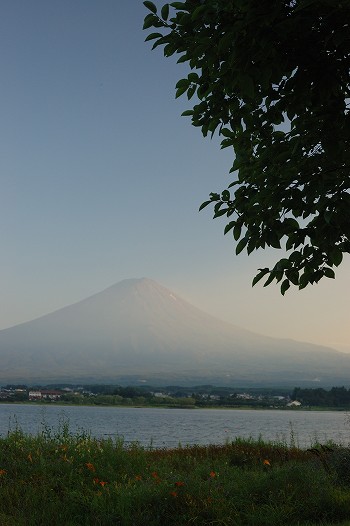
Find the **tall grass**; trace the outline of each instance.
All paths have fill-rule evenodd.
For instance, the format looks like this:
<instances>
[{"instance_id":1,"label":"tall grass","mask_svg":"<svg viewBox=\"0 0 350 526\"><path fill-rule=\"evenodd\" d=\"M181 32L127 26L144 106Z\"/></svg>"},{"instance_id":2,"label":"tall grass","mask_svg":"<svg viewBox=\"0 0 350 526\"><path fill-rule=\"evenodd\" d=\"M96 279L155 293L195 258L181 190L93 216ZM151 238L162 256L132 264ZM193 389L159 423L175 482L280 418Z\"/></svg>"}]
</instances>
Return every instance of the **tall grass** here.
<instances>
[{"instance_id":1,"label":"tall grass","mask_svg":"<svg viewBox=\"0 0 350 526\"><path fill-rule=\"evenodd\" d=\"M223 526L324 525L342 523L350 518L350 450L342 447L317 445L309 450L303 450L295 446L258 441L237 439L220 446L207 446L181 447L170 450L151 450L135 444L126 447L121 439L98 440L83 432L75 435L70 433L68 424L64 423L56 433L46 427L35 437L25 435L18 427L0 440L0 526L113 526L171 526L200 525Z\"/></svg>"}]
</instances>

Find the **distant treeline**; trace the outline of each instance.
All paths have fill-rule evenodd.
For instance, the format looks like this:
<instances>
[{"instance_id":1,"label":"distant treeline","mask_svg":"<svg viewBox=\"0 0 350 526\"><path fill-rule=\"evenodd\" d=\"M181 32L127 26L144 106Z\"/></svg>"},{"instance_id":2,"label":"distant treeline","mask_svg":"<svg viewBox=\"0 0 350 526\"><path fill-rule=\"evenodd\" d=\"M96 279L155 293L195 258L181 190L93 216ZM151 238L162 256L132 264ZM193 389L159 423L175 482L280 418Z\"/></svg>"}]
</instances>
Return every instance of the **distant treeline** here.
<instances>
[{"instance_id":1,"label":"distant treeline","mask_svg":"<svg viewBox=\"0 0 350 526\"><path fill-rule=\"evenodd\" d=\"M332 387L329 391L322 388L295 388L292 395L292 399L300 401L304 406L337 407L343 407L350 406L350 389L346 389L343 385L343 387Z\"/></svg>"}]
</instances>

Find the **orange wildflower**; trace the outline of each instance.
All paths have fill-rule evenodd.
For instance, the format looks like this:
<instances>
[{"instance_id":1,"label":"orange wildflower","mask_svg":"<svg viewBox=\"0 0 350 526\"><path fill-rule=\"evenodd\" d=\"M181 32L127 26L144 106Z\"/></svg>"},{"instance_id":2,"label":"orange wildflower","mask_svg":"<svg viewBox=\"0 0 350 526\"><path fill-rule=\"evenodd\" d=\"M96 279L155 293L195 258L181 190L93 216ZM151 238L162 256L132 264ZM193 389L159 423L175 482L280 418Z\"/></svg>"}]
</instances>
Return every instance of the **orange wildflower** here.
<instances>
[{"instance_id":1,"label":"orange wildflower","mask_svg":"<svg viewBox=\"0 0 350 526\"><path fill-rule=\"evenodd\" d=\"M142 480L142 476L140 475L136 475L135 478L135 480L139 480L137 481Z\"/></svg>"},{"instance_id":2,"label":"orange wildflower","mask_svg":"<svg viewBox=\"0 0 350 526\"><path fill-rule=\"evenodd\" d=\"M263 462L263 464L267 466L271 466L270 461L267 459L266 458Z\"/></svg>"},{"instance_id":3,"label":"orange wildflower","mask_svg":"<svg viewBox=\"0 0 350 526\"><path fill-rule=\"evenodd\" d=\"M5 469L0 469L0 476L5 475L7 472Z\"/></svg>"},{"instance_id":4,"label":"orange wildflower","mask_svg":"<svg viewBox=\"0 0 350 526\"><path fill-rule=\"evenodd\" d=\"M100 481L99 484L103 487L109 483L105 481Z\"/></svg>"},{"instance_id":5,"label":"orange wildflower","mask_svg":"<svg viewBox=\"0 0 350 526\"><path fill-rule=\"evenodd\" d=\"M99 484L99 480L96 476L93 480L94 485L95 484Z\"/></svg>"},{"instance_id":6,"label":"orange wildflower","mask_svg":"<svg viewBox=\"0 0 350 526\"><path fill-rule=\"evenodd\" d=\"M176 481L175 484L175 486L179 487L184 486L185 486L185 483L181 481Z\"/></svg>"},{"instance_id":7,"label":"orange wildflower","mask_svg":"<svg viewBox=\"0 0 350 526\"><path fill-rule=\"evenodd\" d=\"M87 469L93 472L95 471L95 468L93 464L91 463L86 463L86 467L89 468Z\"/></svg>"},{"instance_id":8,"label":"orange wildflower","mask_svg":"<svg viewBox=\"0 0 350 526\"><path fill-rule=\"evenodd\" d=\"M209 474L209 475L211 478L215 478L217 476L216 473L217 472L211 471Z\"/></svg>"},{"instance_id":9,"label":"orange wildflower","mask_svg":"<svg viewBox=\"0 0 350 526\"><path fill-rule=\"evenodd\" d=\"M158 473L156 472L152 472L151 475L153 478L158 479L159 477Z\"/></svg>"},{"instance_id":10,"label":"orange wildflower","mask_svg":"<svg viewBox=\"0 0 350 526\"><path fill-rule=\"evenodd\" d=\"M171 490L170 495L175 498L179 496L178 495L176 491L172 491Z\"/></svg>"}]
</instances>

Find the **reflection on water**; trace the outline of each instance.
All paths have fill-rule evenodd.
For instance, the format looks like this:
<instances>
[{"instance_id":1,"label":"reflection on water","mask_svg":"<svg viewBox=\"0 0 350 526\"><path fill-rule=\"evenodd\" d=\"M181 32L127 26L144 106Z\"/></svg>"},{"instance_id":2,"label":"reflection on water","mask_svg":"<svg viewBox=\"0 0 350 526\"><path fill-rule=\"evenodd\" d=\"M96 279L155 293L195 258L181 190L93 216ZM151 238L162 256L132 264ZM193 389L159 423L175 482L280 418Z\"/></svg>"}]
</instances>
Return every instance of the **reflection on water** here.
<instances>
[{"instance_id":1,"label":"reflection on water","mask_svg":"<svg viewBox=\"0 0 350 526\"><path fill-rule=\"evenodd\" d=\"M308 447L317 440L323 443L329 440L346 445L350 444L350 420L346 412L319 411L247 410L185 409L109 407L79 407L75 406L0 404L0 434L4 435L17 427L21 428L25 433L36 434L46 428L57 430L64 423L68 422L70 431L74 433L85 431L98 438L115 437L123 437L126 443L137 442L147 447L175 447L179 445L205 444L221 444L236 437L248 437L282 441L289 444L294 440L301 447Z\"/></svg>"}]
</instances>

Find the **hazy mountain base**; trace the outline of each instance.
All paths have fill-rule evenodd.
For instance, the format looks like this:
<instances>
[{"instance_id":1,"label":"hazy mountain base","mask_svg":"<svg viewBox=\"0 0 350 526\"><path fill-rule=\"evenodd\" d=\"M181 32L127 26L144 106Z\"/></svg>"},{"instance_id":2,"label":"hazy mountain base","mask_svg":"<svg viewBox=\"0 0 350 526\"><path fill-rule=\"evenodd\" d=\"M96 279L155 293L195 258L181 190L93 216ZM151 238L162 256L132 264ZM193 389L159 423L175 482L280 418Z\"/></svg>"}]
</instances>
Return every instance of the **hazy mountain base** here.
<instances>
[{"instance_id":1,"label":"hazy mountain base","mask_svg":"<svg viewBox=\"0 0 350 526\"><path fill-rule=\"evenodd\" d=\"M258 374L255 380L253 376L248 379L230 377L226 374L221 376L214 376L209 373L205 376L194 376L184 374L178 375L173 374L163 375L158 374L150 375L92 376L87 375L75 376L62 376L32 377L24 376L13 378L0 377L0 384L4 385L8 383L29 385L68 384L84 385L89 384L99 384L128 386L155 385L160 388L175 385L181 387L190 387L210 384L220 387L245 388L285 388L293 389L297 385L300 387L316 387L331 388L335 384L345 386L350 386L350 381L348 376L342 379L338 377L335 382L331 378L323 381L301 380L296 380L293 374L289 380L286 376L282 381L279 375L268 377L262 377Z\"/></svg>"}]
</instances>

